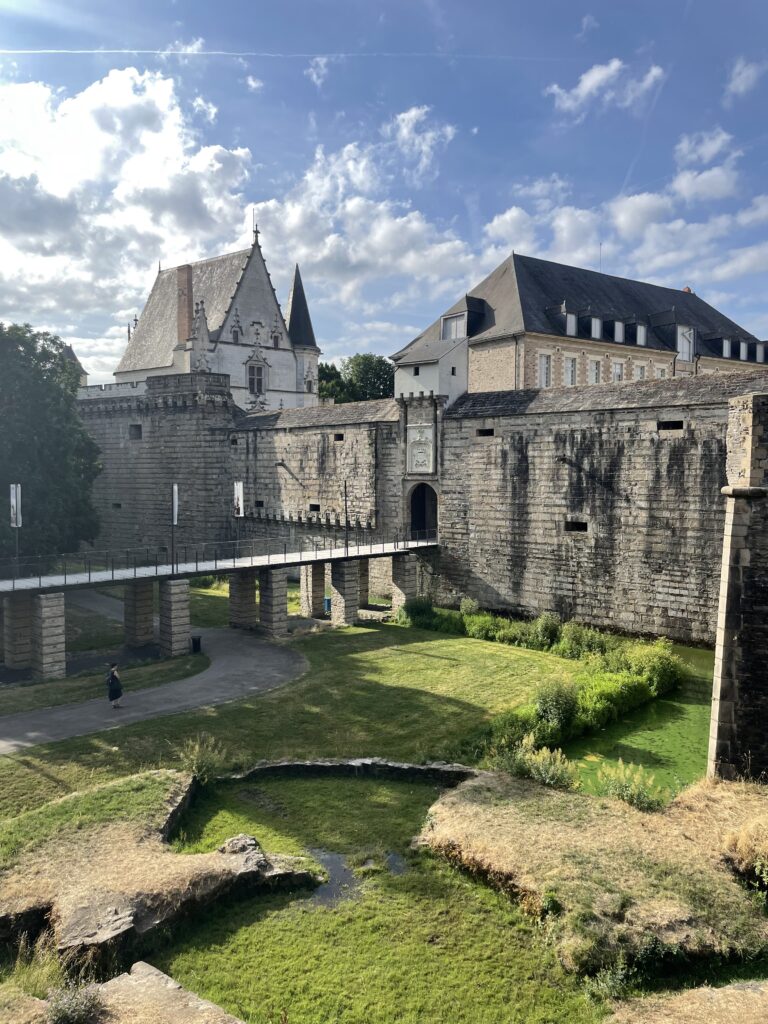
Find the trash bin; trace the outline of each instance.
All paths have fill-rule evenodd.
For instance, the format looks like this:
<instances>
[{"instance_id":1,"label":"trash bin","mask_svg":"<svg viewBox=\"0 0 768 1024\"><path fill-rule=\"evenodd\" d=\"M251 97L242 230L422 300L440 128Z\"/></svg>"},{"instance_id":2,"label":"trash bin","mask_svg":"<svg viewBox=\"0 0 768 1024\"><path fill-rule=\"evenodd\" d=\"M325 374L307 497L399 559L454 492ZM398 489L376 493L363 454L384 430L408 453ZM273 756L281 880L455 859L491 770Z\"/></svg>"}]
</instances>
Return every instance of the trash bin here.
<instances>
[{"instance_id":1,"label":"trash bin","mask_svg":"<svg viewBox=\"0 0 768 1024\"><path fill-rule=\"evenodd\" d=\"M330 615L331 611L331 597L324 597L323 601L324 611L325 615Z\"/></svg>"},{"instance_id":2,"label":"trash bin","mask_svg":"<svg viewBox=\"0 0 768 1024\"><path fill-rule=\"evenodd\" d=\"M192 635L191 638L191 649L193 654L201 653L201 645L202 637L199 635Z\"/></svg>"}]
</instances>

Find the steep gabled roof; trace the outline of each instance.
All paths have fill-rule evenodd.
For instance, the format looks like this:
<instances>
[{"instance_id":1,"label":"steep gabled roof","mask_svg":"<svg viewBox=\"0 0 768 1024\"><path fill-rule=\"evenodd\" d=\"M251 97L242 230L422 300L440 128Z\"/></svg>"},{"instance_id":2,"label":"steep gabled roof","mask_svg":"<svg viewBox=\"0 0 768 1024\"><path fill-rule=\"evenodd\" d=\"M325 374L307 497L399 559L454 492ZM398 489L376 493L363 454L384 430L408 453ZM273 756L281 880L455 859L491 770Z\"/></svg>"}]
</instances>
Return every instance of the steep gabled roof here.
<instances>
[{"instance_id":1,"label":"steep gabled roof","mask_svg":"<svg viewBox=\"0 0 768 1024\"><path fill-rule=\"evenodd\" d=\"M292 345L298 347L317 347L316 341L298 264L296 264L293 281L286 309L285 318L288 332Z\"/></svg>"},{"instance_id":2,"label":"steep gabled roof","mask_svg":"<svg viewBox=\"0 0 768 1024\"><path fill-rule=\"evenodd\" d=\"M174 348L177 344L177 267L158 271L152 290L116 372L139 370L172 365ZM246 249L191 264L194 301L204 300L210 333L214 338L223 324L252 249Z\"/></svg>"},{"instance_id":3,"label":"steep gabled roof","mask_svg":"<svg viewBox=\"0 0 768 1024\"><path fill-rule=\"evenodd\" d=\"M397 422L400 416L400 408L398 402L392 398L316 406L304 408L293 408L270 412L254 412L246 414L237 422L236 430L288 429L294 427L322 427L352 425L377 422Z\"/></svg>"}]
</instances>

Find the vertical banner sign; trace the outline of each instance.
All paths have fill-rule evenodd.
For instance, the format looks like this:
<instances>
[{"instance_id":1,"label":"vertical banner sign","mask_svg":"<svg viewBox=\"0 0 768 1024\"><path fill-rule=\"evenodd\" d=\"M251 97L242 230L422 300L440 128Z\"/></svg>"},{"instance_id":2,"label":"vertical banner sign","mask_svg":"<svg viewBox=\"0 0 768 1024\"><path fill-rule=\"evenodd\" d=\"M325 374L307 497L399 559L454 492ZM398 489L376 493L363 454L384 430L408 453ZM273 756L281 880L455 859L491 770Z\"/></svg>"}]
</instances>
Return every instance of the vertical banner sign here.
<instances>
[{"instance_id":1,"label":"vertical banner sign","mask_svg":"<svg viewBox=\"0 0 768 1024\"><path fill-rule=\"evenodd\" d=\"M244 489L242 481L234 481L233 512L234 517L239 518L244 517Z\"/></svg>"},{"instance_id":2,"label":"vertical banner sign","mask_svg":"<svg viewBox=\"0 0 768 1024\"><path fill-rule=\"evenodd\" d=\"M174 483L172 486L172 524L175 528L178 524L179 496L178 489L178 484Z\"/></svg>"},{"instance_id":3,"label":"vertical banner sign","mask_svg":"<svg viewBox=\"0 0 768 1024\"><path fill-rule=\"evenodd\" d=\"M17 529L22 527L21 494L21 484L10 484L10 526Z\"/></svg>"}]
</instances>

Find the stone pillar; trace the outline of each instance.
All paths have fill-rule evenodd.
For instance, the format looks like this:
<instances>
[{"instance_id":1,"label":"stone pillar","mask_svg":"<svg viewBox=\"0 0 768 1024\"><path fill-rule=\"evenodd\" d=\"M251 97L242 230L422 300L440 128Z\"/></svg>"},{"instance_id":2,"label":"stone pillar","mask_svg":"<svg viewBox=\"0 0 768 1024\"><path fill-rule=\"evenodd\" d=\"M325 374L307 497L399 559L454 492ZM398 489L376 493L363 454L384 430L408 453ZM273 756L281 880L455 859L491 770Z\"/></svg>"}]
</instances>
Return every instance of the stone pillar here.
<instances>
[{"instance_id":1,"label":"stone pillar","mask_svg":"<svg viewBox=\"0 0 768 1024\"><path fill-rule=\"evenodd\" d=\"M286 635L288 631L287 596L287 569L259 569L260 618L260 625L267 635L274 638Z\"/></svg>"},{"instance_id":2,"label":"stone pillar","mask_svg":"<svg viewBox=\"0 0 768 1024\"><path fill-rule=\"evenodd\" d=\"M33 678L38 679L58 679L66 677L65 608L65 596L63 592L36 594L32 602L32 658Z\"/></svg>"},{"instance_id":3,"label":"stone pillar","mask_svg":"<svg viewBox=\"0 0 768 1024\"><path fill-rule=\"evenodd\" d=\"M154 623L154 580L138 580L133 582L126 582L124 590L124 618L125 644L130 647L140 647L153 643L155 638Z\"/></svg>"},{"instance_id":4,"label":"stone pillar","mask_svg":"<svg viewBox=\"0 0 768 1024\"><path fill-rule=\"evenodd\" d=\"M768 606L768 395L748 395L730 400L727 446L728 486L722 489L727 501L722 561L707 775L731 778L741 775L757 778L768 771L768 624L765 613Z\"/></svg>"},{"instance_id":5,"label":"stone pillar","mask_svg":"<svg viewBox=\"0 0 768 1024\"><path fill-rule=\"evenodd\" d=\"M190 650L190 625L189 580L160 580L159 585L160 607L160 645L162 656L173 657L188 654Z\"/></svg>"},{"instance_id":6,"label":"stone pillar","mask_svg":"<svg viewBox=\"0 0 768 1024\"><path fill-rule=\"evenodd\" d=\"M0 598L0 664L4 663L4 598Z\"/></svg>"},{"instance_id":7,"label":"stone pillar","mask_svg":"<svg viewBox=\"0 0 768 1024\"><path fill-rule=\"evenodd\" d=\"M253 629L258 623L258 610L256 602L256 591L257 569L248 569L229 575L229 623L232 628Z\"/></svg>"},{"instance_id":8,"label":"stone pillar","mask_svg":"<svg viewBox=\"0 0 768 1024\"><path fill-rule=\"evenodd\" d=\"M364 558L359 560L359 607L364 608L368 606L370 598L369 575L369 559Z\"/></svg>"},{"instance_id":9,"label":"stone pillar","mask_svg":"<svg viewBox=\"0 0 768 1024\"><path fill-rule=\"evenodd\" d=\"M31 640L32 628L32 595L24 592L16 592L5 597L3 622L4 634L4 651L5 665L10 668L25 668L31 664L32 644Z\"/></svg>"},{"instance_id":10,"label":"stone pillar","mask_svg":"<svg viewBox=\"0 0 768 1024\"><path fill-rule=\"evenodd\" d=\"M396 612L409 600L417 596L418 589L417 576L417 557L412 553L392 555L392 611Z\"/></svg>"},{"instance_id":11,"label":"stone pillar","mask_svg":"<svg viewBox=\"0 0 768 1024\"><path fill-rule=\"evenodd\" d=\"M359 568L355 560L346 560L331 562L331 621L334 626L352 625L357 619L359 607Z\"/></svg>"},{"instance_id":12,"label":"stone pillar","mask_svg":"<svg viewBox=\"0 0 768 1024\"><path fill-rule=\"evenodd\" d=\"M321 617L324 613L325 579L325 563L317 562L300 566L300 588L301 616L308 618L314 618Z\"/></svg>"}]
</instances>

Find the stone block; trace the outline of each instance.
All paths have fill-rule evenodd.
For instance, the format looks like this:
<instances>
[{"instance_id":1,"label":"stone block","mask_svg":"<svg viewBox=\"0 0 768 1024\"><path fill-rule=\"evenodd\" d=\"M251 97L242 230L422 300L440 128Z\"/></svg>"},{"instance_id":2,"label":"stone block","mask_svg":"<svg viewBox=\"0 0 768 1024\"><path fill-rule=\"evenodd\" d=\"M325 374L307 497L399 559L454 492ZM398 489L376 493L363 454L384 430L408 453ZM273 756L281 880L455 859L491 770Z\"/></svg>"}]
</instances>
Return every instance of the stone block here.
<instances>
[{"instance_id":1,"label":"stone block","mask_svg":"<svg viewBox=\"0 0 768 1024\"><path fill-rule=\"evenodd\" d=\"M368 606L370 599L370 578L369 573L370 559L361 559L358 564L359 566L359 607L364 608Z\"/></svg>"},{"instance_id":2,"label":"stone block","mask_svg":"<svg viewBox=\"0 0 768 1024\"><path fill-rule=\"evenodd\" d=\"M331 621L334 626L353 625L357 620L359 608L359 569L356 560L334 561L331 566Z\"/></svg>"},{"instance_id":3,"label":"stone block","mask_svg":"<svg viewBox=\"0 0 768 1024\"><path fill-rule=\"evenodd\" d=\"M287 569L259 569L260 624L265 633L269 636L275 638L286 635L288 631L287 596Z\"/></svg>"},{"instance_id":4,"label":"stone block","mask_svg":"<svg viewBox=\"0 0 768 1024\"><path fill-rule=\"evenodd\" d=\"M417 556L411 553L406 554L392 556L392 606L393 614L409 600L417 596L418 591Z\"/></svg>"},{"instance_id":5,"label":"stone block","mask_svg":"<svg viewBox=\"0 0 768 1024\"><path fill-rule=\"evenodd\" d=\"M127 646L138 647L153 643L155 638L154 619L154 580L138 580L131 583L126 583L124 590L124 614L125 642Z\"/></svg>"},{"instance_id":6,"label":"stone block","mask_svg":"<svg viewBox=\"0 0 768 1024\"><path fill-rule=\"evenodd\" d=\"M57 679L66 677L65 605L64 593L35 594L32 603L32 629L31 633L32 647L32 664L34 679Z\"/></svg>"},{"instance_id":7,"label":"stone block","mask_svg":"<svg viewBox=\"0 0 768 1024\"><path fill-rule=\"evenodd\" d=\"M301 615L306 618L314 618L321 617L324 613L325 581L325 563L317 562L301 566L300 573L300 591Z\"/></svg>"},{"instance_id":8,"label":"stone block","mask_svg":"<svg viewBox=\"0 0 768 1024\"><path fill-rule=\"evenodd\" d=\"M248 569L233 573L229 577L229 623L232 628L253 629L258 623L258 608L256 600L257 569Z\"/></svg>"},{"instance_id":9,"label":"stone block","mask_svg":"<svg viewBox=\"0 0 768 1024\"><path fill-rule=\"evenodd\" d=\"M32 615L33 597L30 593L18 592L5 597L3 622L4 636L4 658L6 666L10 668L25 668L30 666L32 658Z\"/></svg>"},{"instance_id":10,"label":"stone block","mask_svg":"<svg viewBox=\"0 0 768 1024\"><path fill-rule=\"evenodd\" d=\"M159 584L160 606L160 641L161 653L166 657L174 657L188 654L190 650L190 634L189 580L161 580Z\"/></svg>"}]
</instances>

